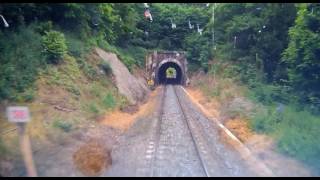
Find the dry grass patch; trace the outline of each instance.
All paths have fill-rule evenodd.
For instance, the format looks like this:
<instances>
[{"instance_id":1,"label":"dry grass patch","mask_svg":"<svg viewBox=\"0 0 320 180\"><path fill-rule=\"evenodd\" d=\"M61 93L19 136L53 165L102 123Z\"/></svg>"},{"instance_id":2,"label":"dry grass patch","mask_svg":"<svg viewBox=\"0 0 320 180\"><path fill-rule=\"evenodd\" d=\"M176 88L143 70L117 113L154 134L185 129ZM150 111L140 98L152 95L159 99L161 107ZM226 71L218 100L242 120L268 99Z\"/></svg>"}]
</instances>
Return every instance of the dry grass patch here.
<instances>
[{"instance_id":1,"label":"dry grass patch","mask_svg":"<svg viewBox=\"0 0 320 180\"><path fill-rule=\"evenodd\" d=\"M74 153L73 158L75 166L85 175L88 176L99 176L104 169L108 169L112 164L112 162L110 150L101 143L99 141L93 140L88 143L82 146Z\"/></svg>"},{"instance_id":2,"label":"dry grass patch","mask_svg":"<svg viewBox=\"0 0 320 180\"><path fill-rule=\"evenodd\" d=\"M160 91L159 92L159 88L158 88L150 94L148 101L143 104L142 104L139 108L138 105L130 107L120 109L106 114L104 119L101 122L101 124L125 131L125 130L129 129L138 117L146 116L153 112L155 108L156 102L156 97Z\"/></svg>"}]
</instances>

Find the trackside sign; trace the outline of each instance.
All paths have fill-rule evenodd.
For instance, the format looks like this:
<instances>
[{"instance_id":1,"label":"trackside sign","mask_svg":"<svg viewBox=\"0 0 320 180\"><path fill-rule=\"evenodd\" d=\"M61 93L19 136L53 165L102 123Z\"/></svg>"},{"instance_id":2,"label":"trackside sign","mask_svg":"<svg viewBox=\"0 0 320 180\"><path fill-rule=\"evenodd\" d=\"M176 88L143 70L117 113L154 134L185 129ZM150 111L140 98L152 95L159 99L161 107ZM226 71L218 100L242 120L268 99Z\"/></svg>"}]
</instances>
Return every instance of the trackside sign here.
<instances>
[{"instance_id":1,"label":"trackside sign","mask_svg":"<svg viewBox=\"0 0 320 180\"><path fill-rule=\"evenodd\" d=\"M7 115L9 122L19 123L23 123L31 121L30 120L30 115L28 107L20 106L9 106L11 107L7 107Z\"/></svg>"}]
</instances>

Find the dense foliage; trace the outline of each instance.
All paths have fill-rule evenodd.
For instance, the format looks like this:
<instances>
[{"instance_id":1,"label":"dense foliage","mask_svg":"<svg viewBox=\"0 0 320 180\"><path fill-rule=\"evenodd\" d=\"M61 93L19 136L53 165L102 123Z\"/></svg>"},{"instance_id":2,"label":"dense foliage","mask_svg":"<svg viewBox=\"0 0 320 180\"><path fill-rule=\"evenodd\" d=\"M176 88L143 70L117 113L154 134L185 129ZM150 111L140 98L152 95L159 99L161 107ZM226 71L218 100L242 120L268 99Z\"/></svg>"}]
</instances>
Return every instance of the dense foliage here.
<instances>
[{"instance_id":1,"label":"dense foliage","mask_svg":"<svg viewBox=\"0 0 320 180\"><path fill-rule=\"evenodd\" d=\"M41 36L33 31L31 28L20 27L22 28L17 29L17 33L8 33L5 37L5 33L1 33L0 44L0 63L0 100L9 99L17 101L24 100L28 100L32 99L33 95L32 91L33 87L33 83L37 76L38 68L43 67L45 60L41 53L42 49L41 44Z\"/></svg>"},{"instance_id":2,"label":"dense foliage","mask_svg":"<svg viewBox=\"0 0 320 180\"><path fill-rule=\"evenodd\" d=\"M320 85L319 78L320 73L319 68L319 25L320 21L319 16L319 4L255 4L249 3L247 4L222 4L217 6L216 11L215 29L217 49L214 53L216 59L232 62L234 74L239 74L238 78L256 92L256 97L261 101L268 103L276 102L287 103L292 103L296 104L302 108L306 108L315 113L320 113L319 98L319 89Z\"/></svg>"},{"instance_id":3,"label":"dense foliage","mask_svg":"<svg viewBox=\"0 0 320 180\"><path fill-rule=\"evenodd\" d=\"M290 40L288 47L283 54L283 60L286 65L288 78L287 79L287 83L292 89L295 94L295 98L298 98L303 104L307 103L313 105L312 108L313 109L319 110L320 102L320 62L319 64L320 56L320 7L313 5L300 5L299 8L298 15L295 21L295 25L291 27L289 32Z\"/></svg>"}]
</instances>

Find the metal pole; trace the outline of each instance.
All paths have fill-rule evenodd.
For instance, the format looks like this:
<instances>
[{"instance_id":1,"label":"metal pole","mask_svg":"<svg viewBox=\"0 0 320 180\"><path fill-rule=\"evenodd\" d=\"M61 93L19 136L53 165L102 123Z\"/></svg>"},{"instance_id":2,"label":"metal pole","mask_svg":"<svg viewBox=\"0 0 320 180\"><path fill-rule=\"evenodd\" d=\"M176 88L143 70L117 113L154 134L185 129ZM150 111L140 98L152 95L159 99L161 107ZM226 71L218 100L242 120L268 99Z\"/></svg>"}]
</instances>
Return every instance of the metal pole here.
<instances>
[{"instance_id":1,"label":"metal pole","mask_svg":"<svg viewBox=\"0 0 320 180\"><path fill-rule=\"evenodd\" d=\"M215 37L214 36L214 23L215 17L214 19L215 11L215 5L216 3L213 4L212 13L212 20L213 24L212 33L212 37L213 47L215 45L214 42L215 38L214 40Z\"/></svg>"},{"instance_id":2,"label":"metal pole","mask_svg":"<svg viewBox=\"0 0 320 180\"><path fill-rule=\"evenodd\" d=\"M215 24L215 9L216 3L214 3L212 7L212 45L214 49L215 50L216 50L215 39L214 22Z\"/></svg>"}]
</instances>

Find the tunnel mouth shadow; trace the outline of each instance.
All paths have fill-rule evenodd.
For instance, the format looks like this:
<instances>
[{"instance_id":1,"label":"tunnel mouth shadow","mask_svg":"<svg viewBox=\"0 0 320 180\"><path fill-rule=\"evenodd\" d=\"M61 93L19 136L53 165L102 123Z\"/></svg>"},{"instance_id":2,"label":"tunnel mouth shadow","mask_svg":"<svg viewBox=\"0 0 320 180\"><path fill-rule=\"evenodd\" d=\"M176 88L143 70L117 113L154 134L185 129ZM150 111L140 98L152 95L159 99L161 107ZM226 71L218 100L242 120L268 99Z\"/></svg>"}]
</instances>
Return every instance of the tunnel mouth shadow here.
<instances>
[{"instance_id":1,"label":"tunnel mouth shadow","mask_svg":"<svg viewBox=\"0 0 320 180\"><path fill-rule=\"evenodd\" d=\"M157 74L158 84L164 84L162 85L169 84L182 85L182 80L183 76L181 68L179 65L173 62L167 62L160 66L160 67ZM174 69L176 74L175 77L167 77L167 72L168 68L172 68Z\"/></svg>"}]
</instances>

